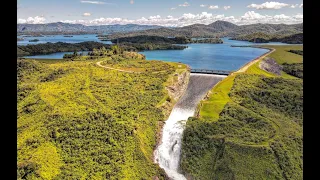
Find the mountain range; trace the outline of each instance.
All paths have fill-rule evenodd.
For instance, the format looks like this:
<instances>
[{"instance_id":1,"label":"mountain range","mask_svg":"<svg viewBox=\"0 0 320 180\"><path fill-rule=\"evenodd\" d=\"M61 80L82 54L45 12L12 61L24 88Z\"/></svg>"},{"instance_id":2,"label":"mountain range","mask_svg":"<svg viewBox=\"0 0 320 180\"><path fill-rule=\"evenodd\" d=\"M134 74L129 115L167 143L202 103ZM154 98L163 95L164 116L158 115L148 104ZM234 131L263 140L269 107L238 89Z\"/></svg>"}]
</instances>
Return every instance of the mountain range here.
<instances>
[{"instance_id":1,"label":"mountain range","mask_svg":"<svg viewBox=\"0 0 320 180\"><path fill-rule=\"evenodd\" d=\"M167 28L165 27L140 31L125 33L118 32L110 35L109 37L112 39L122 37L136 36L140 35L161 36L171 37L174 36L201 37L217 37L215 36L222 37L226 36L233 37L260 32L262 33L276 35L290 35L294 34L303 33L303 23L290 25L284 24L263 24L259 23L257 24L243 25L239 26L229 22L223 21L216 21L208 25L200 24L195 24L187 26L176 28Z\"/></svg>"},{"instance_id":2,"label":"mountain range","mask_svg":"<svg viewBox=\"0 0 320 180\"><path fill-rule=\"evenodd\" d=\"M17 24L17 33L30 34L30 33L53 34L70 34L74 33L78 34L85 33L94 33L92 34L101 33L105 33L110 34L108 33L123 32L131 32L144 30L151 29L159 28L162 26L150 25L140 25L134 24L118 25L120 24L112 25L87 26L80 24L74 24L58 22L57 23L39 24Z\"/></svg>"},{"instance_id":3,"label":"mountain range","mask_svg":"<svg viewBox=\"0 0 320 180\"><path fill-rule=\"evenodd\" d=\"M59 23L37 24L17 24L17 34L22 33L26 34L31 33L54 34L54 33L59 34L86 33L103 33L110 34L108 38L113 39L123 37L128 37L144 35L154 36L173 37L177 36L198 37L221 37L225 36L234 37L241 35L245 35L259 32L272 35L280 35L282 36L303 33L303 23L287 25L288 24L261 24L261 23L246 25L237 25L229 22L223 21L216 21L212 23L207 25L201 24L195 24L187 26L174 28L170 27L165 27L153 25L139 25L135 24L119 25L109 25L91 26L87 26L80 24L73 24L58 22Z\"/></svg>"}]
</instances>

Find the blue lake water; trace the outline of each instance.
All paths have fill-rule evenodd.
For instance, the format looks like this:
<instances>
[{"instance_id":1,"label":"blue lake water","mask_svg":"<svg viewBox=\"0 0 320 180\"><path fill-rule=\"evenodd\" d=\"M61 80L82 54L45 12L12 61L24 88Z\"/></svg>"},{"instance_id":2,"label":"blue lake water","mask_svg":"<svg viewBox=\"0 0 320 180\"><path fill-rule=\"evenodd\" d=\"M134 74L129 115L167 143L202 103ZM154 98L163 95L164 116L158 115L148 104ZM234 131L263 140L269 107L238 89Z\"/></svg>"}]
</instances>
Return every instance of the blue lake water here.
<instances>
[{"instance_id":1,"label":"blue lake water","mask_svg":"<svg viewBox=\"0 0 320 180\"><path fill-rule=\"evenodd\" d=\"M223 70L230 71L238 69L248 62L265 53L269 51L266 49L255 48L241 47L229 47L232 45L258 45L258 43L254 43L243 41L228 40L228 38L222 38L224 44L187 44L188 48L183 50L156 50L140 52L142 54L146 55L146 60L160 60L172 62L181 62L188 65L192 68L197 69L206 69ZM277 45L285 45L285 43L272 42L268 43L264 43L262 44Z\"/></svg>"},{"instance_id":2,"label":"blue lake water","mask_svg":"<svg viewBox=\"0 0 320 180\"><path fill-rule=\"evenodd\" d=\"M106 44L112 44L111 41L102 41L98 39L97 34L86 34L82 35L71 35L74 37L64 37L64 35L44 35L44 37L26 37L22 35L16 37L21 38L25 39L21 41L17 41L17 45L39 44L50 42L53 43L59 42L74 43L78 43L88 41L93 41L100 42ZM39 41L35 42L29 42L29 40L33 40L34 39L39 39Z\"/></svg>"},{"instance_id":3,"label":"blue lake water","mask_svg":"<svg viewBox=\"0 0 320 180\"><path fill-rule=\"evenodd\" d=\"M228 38L222 38L224 42L223 44L187 44L188 48L181 50L160 50L144 51L139 53L146 55L146 60L160 60L172 62L181 62L188 65L192 68L197 69L207 69L222 70L231 71L239 69L242 65L269 51L266 49L255 48L245 47L229 47L232 45L259 45L258 43L254 43L243 41L228 40ZM45 55L27 56L24 58L50 59L62 59L63 55L67 53L74 53L72 52L61 52ZM262 44L277 45L288 45L284 43L273 42L268 43L264 43Z\"/></svg>"}]
</instances>

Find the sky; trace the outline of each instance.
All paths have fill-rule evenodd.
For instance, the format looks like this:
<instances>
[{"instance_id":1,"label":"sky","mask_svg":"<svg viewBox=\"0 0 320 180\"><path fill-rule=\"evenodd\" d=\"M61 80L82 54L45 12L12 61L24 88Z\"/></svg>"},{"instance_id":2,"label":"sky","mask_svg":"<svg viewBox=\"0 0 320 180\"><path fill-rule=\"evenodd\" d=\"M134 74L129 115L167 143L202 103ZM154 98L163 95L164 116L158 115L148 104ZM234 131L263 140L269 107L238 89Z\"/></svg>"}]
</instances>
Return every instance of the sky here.
<instances>
[{"instance_id":1,"label":"sky","mask_svg":"<svg viewBox=\"0 0 320 180\"><path fill-rule=\"evenodd\" d=\"M288 24L295 24L303 22L303 0L281 0L277 1L253 0L17 0L17 23L40 24L55 22L61 22L88 25L134 24L153 25L158 25L172 27L180 27L197 23L202 24L209 24L219 20L228 21L238 25L258 23L266 23L277 24L281 23Z\"/></svg>"}]
</instances>

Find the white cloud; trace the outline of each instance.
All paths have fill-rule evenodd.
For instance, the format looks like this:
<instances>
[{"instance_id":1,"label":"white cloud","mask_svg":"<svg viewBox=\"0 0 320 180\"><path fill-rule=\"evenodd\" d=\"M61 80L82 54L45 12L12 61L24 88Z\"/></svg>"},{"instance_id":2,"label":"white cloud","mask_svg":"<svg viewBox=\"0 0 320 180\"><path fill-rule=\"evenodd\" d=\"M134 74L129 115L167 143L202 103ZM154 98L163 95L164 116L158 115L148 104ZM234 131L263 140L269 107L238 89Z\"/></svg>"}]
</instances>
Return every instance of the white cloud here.
<instances>
[{"instance_id":1,"label":"white cloud","mask_svg":"<svg viewBox=\"0 0 320 180\"><path fill-rule=\"evenodd\" d=\"M219 8L218 5L211 5L210 4L209 9L218 9Z\"/></svg>"},{"instance_id":2,"label":"white cloud","mask_svg":"<svg viewBox=\"0 0 320 180\"><path fill-rule=\"evenodd\" d=\"M157 16L151 16L148 18L152 20L155 19L161 19L161 16L159 15L155 15Z\"/></svg>"},{"instance_id":3,"label":"white cloud","mask_svg":"<svg viewBox=\"0 0 320 180\"><path fill-rule=\"evenodd\" d=\"M262 14L256 13L253 11L249 11L247 12L242 16L241 17L242 19L247 20L261 19L265 17L265 16L260 15Z\"/></svg>"},{"instance_id":4,"label":"white cloud","mask_svg":"<svg viewBox=\"0 0 320 180\"><path fill-rule=\"evenodd\" d=\"M260 9L280 9L284 7L288 7L290 5L288 4L277 2L273 2L273 1L271 2L266 2L262 4L251 4L246 7L250 8L254 8L259 10Z\"/></svg>"},{"instance_id":5,"label":"white cloud","mask_svg":"<svg viewBox=\"0 0 320 180\"><path fill-rule=\"evenodd\" d=\"M96 4L107 4L105 2L99 1L89 1L83 0L79 2L83 3Z\"/></svg>"},{"instance_id":6,"label":"white cloud","mask_svg":"<svg viewBox=\"0 0 320 180\"><path fill-rule=\"evenodd\" d=\"M253 11L247 11L243 16L242 15L238 24L246 24L261 23L265 23L278 24L282 23L287 24L291 24L302 23L303 21L303 16L302 14L298 14L293 16L288 16L283 14L271 16L269 15L262 15Z\"/></svg>"},{"instance_id":7,"label":"white cloud","mask_svg":"<svg viewBox=\"0 0 320 180\"><path fill-rule=\"evenodd\" d=\"M294 4L296 5L292 4L290 7L290 8L294 8L299 7L299 4Z\"/></svg>"},{"instance_id":8,"label":"white cloud","mask_svg":"<svg viewBox=\"0 0 320 180\"><path fill-rule=\"evenodd\" d=\"M34 17L28 17L27 19L23 19L19 18L17 21L17 23L22 24L26 23L29 24L43 24L46 19L42 16L36 16Z\"/></svg>"},{"instance_id":9,"label":"white cloud","mask_svg":"<svg viewBox=\"0 0 320 180\"><path fill-rule=\"evenodd\" d=\"M231 6L224 6L224 9L227 10L231 8Z\"/></svg>"},{"instance_id":10,"label":"white cloud","mask_svg":"<svg viewBox=\"0 0 320 180\"><path fill-rule=\"evenodd\" d=\"M298 20L303 20L303 14L299 14L301 13L298 14L292 17Z\"/></svg>"},{"instance_id":11,"label":"white cloud","mask_svg":"<svg viewBox=\"0 0 320 180\"><path fill-rule=\"evenodd\" d=\"M302 4L298 7L303 8L303 4Z\"/></svg>"},{"instance_id":12,"label":"white cloud","mask_svg":"<svg viewBox=\"0 0 320 180\"><path fill-rule=\"evenodd\" d=\"M91 16L91 13L83 13L83 16Z\"/></svg>"},{"instance_id":13,"label":"white cloud","mask_svg":"<svg viewBox=\"0 0 320 180\"><path fill-rule=\"evenodd\" d=\"M179 6L184 7L190 6L191 5L187 2L183 2L185 3L179 5Z\"/></svg>"},{"instance_id":14,"label":"white cloud","mask_svg":"<svg viewBox=\"0 0 320 180\"><path fill-rule=\"evenodd\" d=\"M138 19L113 18L106 18L102 17L97 19L87 20L65 20L61 22L69 23L89 25L101 25L124 24L130 24L153 25L180 27L195 24L209 24L214 22L218 20L227 21L236 24L240 25L258 23L266 23L277 24L281 23L290 24L294 24L303 22L303 14L298 14L291 16L289 16L282 14L270 16L271 15L264 15L257 13L253 11L248 11L242 16L235 17L233 16L226 16L222 14L215 15L211 13L203 12L198 14L186 13L179 17L175 17L171 16L162 17L158 15L146 17L142 17Z\"/></svg>"},{"instance_id":15,"label":"white cloud","mask_svg":"<svg viewBox=\"0 0 320 180\"><path fill-rule=\"evenodd\" d=\"M134 0L130 0L130 4L134 4Z\"/></svg>"},{"instance_id":16,"label":"white cloud","mask_svg":"<svg viewBox=\"0 0 320 180\"><path fill-rule=\"evenodd\" d=\"M175 10L177 8L170 8L170 10Z\"/></svg>"},{"instance_id":17,"label":"white cloud","mask_svg":"<svg viewBox=\"0 0 320 180\"><path fill-rule=\"evenodd\" d=\"M206 7L208 5L201 4L200 7Z\"/></svg>"}]
</instances>

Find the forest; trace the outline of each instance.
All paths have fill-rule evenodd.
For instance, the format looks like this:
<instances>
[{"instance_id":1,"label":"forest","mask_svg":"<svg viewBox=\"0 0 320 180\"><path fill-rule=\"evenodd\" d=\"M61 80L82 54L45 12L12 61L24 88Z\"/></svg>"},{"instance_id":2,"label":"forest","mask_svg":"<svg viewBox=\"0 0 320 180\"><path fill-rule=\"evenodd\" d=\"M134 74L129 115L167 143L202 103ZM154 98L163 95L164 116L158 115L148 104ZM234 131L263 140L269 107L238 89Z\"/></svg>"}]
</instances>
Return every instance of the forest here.
<instances>
[{"instance_id":1,"label":"forest","mask_svg":"<svg viewBox=\"0 0 320 180\"><path fill-rule=\"evenodd\" d=\"M259 43L278 42L286 43L291 44L302 44L303 42L303 33L294 34L290 35L270 34L267 34L262 32L259 32L255 33L237 36L233 38L230 39L235 40L239 40L252 42Z\"/></svg>"},{"instance_id":2,"label":"forest","mask_svg":"<svg viewBox=\"0 0 320 180\"><path fill-rule=\"evenodd\" d=\"M287 51L289 52L303 56L303 50L291 50Z\"/></svg>"},{"instance_id":3,"label":"forest","mask_svg":"<svg viewBox=\"0 0 320 180\"><path fill-rule=\"evenodd\" d=\"M168 95L165 87L175 82L174 74L178 74L187 71L186 66L176 63L167 63L159 61L145 61L142 56L134 56L135 52L119 52L116 56L128 57L127 59L110 56L101 56L94 59L82 61L58 61L18 60L17 69L18 89L17 93L18 105L17 114L18 158L17 165L18 179L155 179L166 179L165 172L152 162L153 150L156 144L157 134L160 128L159 124L165 120L164 110L162 106L164 102L173 102ZM106 61L106 64L112 63L125 68L133 67L141 69L146 73L129 73L106 69L95 65L99 61ZM94 53L106 52L97 49Z\"/></svg>"},{"instance_id":4,"label":"forest","mask_svg":"<svg viewBox=\"0 0 320 180\"><path fill-rule=\"evenodd\" d=\"M76 52L83 51L91 51L95 48L99 48L104 47L110 50L113 45L109 44L105 44L97 42L91 41L86 41L88 42L74 43L63 43L65 42L50 43L31 45L22 46L22 45L17 46L17 57L27 56L28 55L32 55L49 54L59 52L71 52L78 51ZM165 43L157 43L159 44L153 43L120 43L121 47L127 51L133 51L138 52L136 51L151 50L181 50L187 48L187 46L176 45Z\"/></svg>"},{"instance_id":5,"label":"forest","mask_svg":"<svg viewBox=\"0 0 320 180\"><path fill-rule=\"evenodd\" d=\"M179 44L198 43L208 43L219 44L224 42L219 38L212 38L198 39L194 39L184 36L171 37L153 36L144 35L140 35L138 36L123 37L110 40L114 43L118 43L117 42L121 43L125 42L132 43L140 43L146 44L144 43L161 44Z\"/></svg>"}]
</instances>

